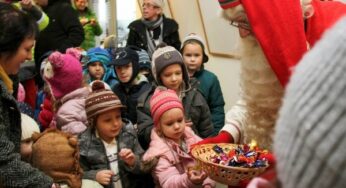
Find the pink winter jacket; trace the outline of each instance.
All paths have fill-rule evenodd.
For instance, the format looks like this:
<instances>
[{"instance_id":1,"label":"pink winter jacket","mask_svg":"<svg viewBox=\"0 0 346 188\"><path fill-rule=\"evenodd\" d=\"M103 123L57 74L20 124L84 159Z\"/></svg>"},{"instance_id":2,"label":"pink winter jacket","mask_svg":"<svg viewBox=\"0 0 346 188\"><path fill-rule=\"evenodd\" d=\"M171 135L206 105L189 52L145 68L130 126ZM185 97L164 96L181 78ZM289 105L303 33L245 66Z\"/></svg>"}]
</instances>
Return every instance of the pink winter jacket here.
<instances>
[{"instance_id":1,"label":"pink winter jacket","mask_svg":"<svg viewBox=\"0 0 346 188\"><path fill-rule=\"evenodd\" d=\"M152 175L155 181L157 188L163 187L164 188L189 188L202 187L208 184L212 186L210 187L215 187L215 182L208 178L204 180L203 185L196 185L191 182L188 178L186 171L188 166L195 166L195 161L191 156L180 149L179 145L171 140L159 137L154 129L152 129L151 134L151 140L150 145L143 157L143 161L149 161L155 157L159 157L159 160L152 172ZM190 150L190 146L196 143L202 139L195 135L190 127L186 127L184 135L188 151Z\"/></svg>"},{"instance_id":2,"label":"pink winter jacket","mask_svg":"<svg viewBox=\"0 0 346 188\"><path fill-rule=\"evenodd\" d=\"M61 99L62 105L58 110L56 114L55 121L56 119L56 126L64 132L68 132L74 134L78 134L84 131L87 127L87 119L85 109L85 100L88 95L90 91L87 87L83 87L73 91L70 93L66 95Z\"/></svg>"}]
</instances>

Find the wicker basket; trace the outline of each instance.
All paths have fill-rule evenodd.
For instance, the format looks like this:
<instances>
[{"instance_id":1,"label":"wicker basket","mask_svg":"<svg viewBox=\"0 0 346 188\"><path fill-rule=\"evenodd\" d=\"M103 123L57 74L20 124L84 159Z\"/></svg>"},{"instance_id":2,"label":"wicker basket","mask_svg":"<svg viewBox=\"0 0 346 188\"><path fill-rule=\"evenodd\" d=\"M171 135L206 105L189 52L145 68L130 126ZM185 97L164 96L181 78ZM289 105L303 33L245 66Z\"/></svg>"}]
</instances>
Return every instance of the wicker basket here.
<instances>
[{"instance_id":1,"label":"wicker basket","mask_svg":"<svg viewBox=\"0 0 346 188\"><path fill-rule=\"evenodd\" d=\"M201 168L203 170L208 174L210 178L218 182L228 185L236 186L240 184L238 183L243 180L248 180L261 174L268 166L264 167L254 168L234 167L221 165L211 162L210 157L217 153L212 149L215 144L205 144L203 145L199 145L195 146L191 152L193 157L197 160L198 164ZM217 145L221 147L224 151L228 151L239 146L234 144L224 143L218 143Z\"/></svg>"}]
</instances>

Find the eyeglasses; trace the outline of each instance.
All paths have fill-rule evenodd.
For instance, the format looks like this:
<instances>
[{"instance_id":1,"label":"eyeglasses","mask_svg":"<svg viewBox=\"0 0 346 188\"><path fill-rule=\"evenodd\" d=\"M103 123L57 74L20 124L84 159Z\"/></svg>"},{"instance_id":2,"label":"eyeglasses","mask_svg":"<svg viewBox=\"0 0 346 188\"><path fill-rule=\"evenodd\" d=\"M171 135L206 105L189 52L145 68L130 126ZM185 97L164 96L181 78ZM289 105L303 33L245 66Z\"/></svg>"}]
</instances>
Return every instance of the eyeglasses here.
<instances>
[{"instance_id":1,"label":"eyeglasses","mask_svg":"<svg viewBox=\"0 0 346 188\"><path fill-rule=\"evenodd\" d=\"M249 31L252 31L251 26L250 27L249 23L245 22L239 22L231 21L230 24L232 26L239 28L245 29Z\"/></svg>"},{"instance_id":2,"label":"eyeglasses","mask_svg":"<svg viewBox=\"0 0 346 188\"><path fill-rule=\"evenodd\" d=\"M142 8L159 8L159 7L149 3L143 3L142 6Z\"/></svg>"}]
</instances>

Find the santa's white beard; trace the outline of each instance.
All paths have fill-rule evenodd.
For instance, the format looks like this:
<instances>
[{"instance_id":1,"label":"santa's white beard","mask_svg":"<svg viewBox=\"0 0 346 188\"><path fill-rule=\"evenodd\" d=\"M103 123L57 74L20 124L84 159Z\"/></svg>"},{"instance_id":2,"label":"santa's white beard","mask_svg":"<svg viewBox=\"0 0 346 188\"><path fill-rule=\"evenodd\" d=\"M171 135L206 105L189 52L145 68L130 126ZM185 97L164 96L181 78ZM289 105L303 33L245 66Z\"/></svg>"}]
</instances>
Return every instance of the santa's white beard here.
<instances>
[{"instance_id":1,"label":"santa's white beard","mask_svg":"<svg viewBox=\"0 0 346 188\"><path fill-rule=\"evenodd\" d=\"M240 88L241 92L240 94L246 105L247 110L246 123L244 126L244 142L249 143L253 139L257 141L260 147L271 149L272 147L272 139L274 132L275 122L277 118L278 110L281 105L281 101L283 94L283 89L275 74L269 64L260 46L252 35L247 37L242 39L241 38L242 44L241 74L240 77Z\"/></svg>"}]
</instances>

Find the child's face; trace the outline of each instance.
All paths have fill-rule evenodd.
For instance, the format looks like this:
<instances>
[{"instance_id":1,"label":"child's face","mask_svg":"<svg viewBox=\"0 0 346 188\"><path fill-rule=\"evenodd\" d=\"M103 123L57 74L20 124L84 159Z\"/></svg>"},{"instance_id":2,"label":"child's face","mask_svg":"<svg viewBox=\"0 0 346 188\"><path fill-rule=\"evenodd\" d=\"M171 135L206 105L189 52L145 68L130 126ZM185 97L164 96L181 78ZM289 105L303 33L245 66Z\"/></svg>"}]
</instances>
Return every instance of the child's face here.
<instances>
[{"instance_id":1,"label":"child's face","mask_svg":"<svg viewBox=\"0 0 346 188\"><path fill-rule=\"evenodd\" d=\"M122 127L122 120L121 113L120 109L114 109L100 114L97 118L96 123L96 128L98 132L100 137L105 141L109 143L110 142L114 140L118 135Z\"/></svg>"},{"instance_id":2,"label":"child's face","mask_svg":"<svg viewBox=\"0 0 346 188\"><path fill-rule=\"evenodd\" d=\"M165 137L169 138L178 143L179 143L180 140L184 132L185 128L185 124L184 115L183 111L179 108L174 108L165 112L160 118L160 126L162 133Z\"/></svg>"},{"instance_id":3,"label":"child's face","mask_svg":"<svg viewBox=\"0 0 346 188\"><path fill-rule=\"evenodd\" d=\"M132 76L133 70L132 63L127 64L122 66L116 66L115 68L117 76L120 81L120 82L124 83L128 83L130 80Z\"/></svg>"},{"instance_id":4,"label":"child's face","mask_svg":"<svg viewBox=\"0 0 346 188\"><path fill-rule=\"evenodd\" d=\"M101 62L93 62L88 65L88 70L91 77L96 80L102 80L103 76L105 72L104 68Z\"/></svg>"},{"instance_id":5,"label":"child's face","mask_svg":"<svg viewBox=\"0 0 346 188\"><path fill-rule=\"evenodd\" d=\"M203 62L203 51L200 45L196 43L189 43L185 45L183 53L184 62L189 72L193 73L197 72L200 69Z\"/></svg>"},{"instance_id":6,"label":"child's face","mask_svg":"<svg viewBox=\"0 0 346 188\"><path fill-rule=\"evenodd\" d=\"M161 80L163 85L169 89L171 89L175 91L178 91L183 81L183 74L181 65L177 64L173 64L168 66L160 73L160 78Z\"/></svg>"},{"instance_id":7,"label":"child's face","mask_svg":"<svg viewBox=\"0 0 346 188\"><path fill-rule=\"evenodd\" d=\"M29 139L26 140L21 142L20 150L21 158L25 161L29 162L31 157L32 151L32 147L33 141Z\"/></svg>"}]
</instances>

